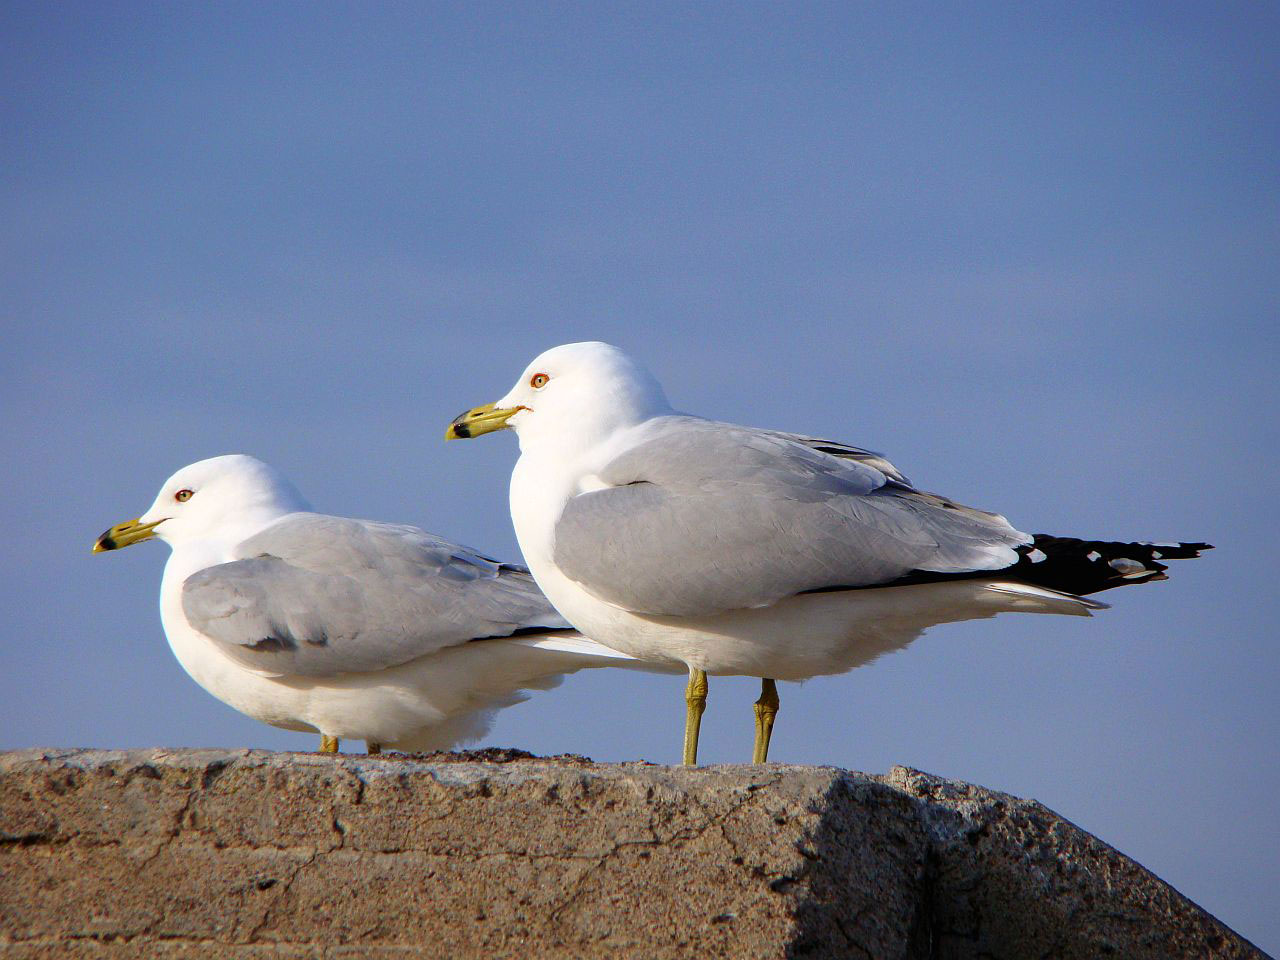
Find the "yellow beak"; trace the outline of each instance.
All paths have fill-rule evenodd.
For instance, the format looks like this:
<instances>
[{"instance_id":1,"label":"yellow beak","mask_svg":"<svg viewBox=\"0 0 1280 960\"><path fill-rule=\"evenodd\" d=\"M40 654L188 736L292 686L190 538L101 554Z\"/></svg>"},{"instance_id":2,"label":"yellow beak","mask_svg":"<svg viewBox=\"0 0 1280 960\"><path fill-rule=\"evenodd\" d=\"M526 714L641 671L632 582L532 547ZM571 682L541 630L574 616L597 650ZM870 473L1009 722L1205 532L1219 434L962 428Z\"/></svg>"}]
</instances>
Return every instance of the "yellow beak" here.
<instances>
[{"instance_id":1,"label":"yellow beak","mask_svg":"<svg viewBox=\"0 0 1280 960\"><path fill-rule=\"evenodd\" d=\"M102 534L97 540L92 548L94 553L117 549L154 538L154 530L163 520L143 524L138 518L129 521L115 525Z\"/></svg>"},{"instance_id":2,"label":"yellow beak","mask_svg":"<svg viewBox=\"0 0 1280 960\"><path fill-rule=\"evenodd\" d=\"M503 429L508 426L508 420L518 412L527 408L520 406L509 408L497 408L495 404L491 403L468 410L454 419L446 430L445 439L470 438Z\"/></svg>"}]
</instances>

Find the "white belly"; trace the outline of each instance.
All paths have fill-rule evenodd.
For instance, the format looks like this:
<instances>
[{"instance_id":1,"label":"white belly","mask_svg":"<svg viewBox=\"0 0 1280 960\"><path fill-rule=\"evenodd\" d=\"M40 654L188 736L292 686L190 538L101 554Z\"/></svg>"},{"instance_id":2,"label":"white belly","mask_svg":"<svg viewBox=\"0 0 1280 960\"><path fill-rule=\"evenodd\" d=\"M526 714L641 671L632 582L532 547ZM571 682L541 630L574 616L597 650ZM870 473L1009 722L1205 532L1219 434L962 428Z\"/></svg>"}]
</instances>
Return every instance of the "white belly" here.
<instances>
[{"instance_id":1,"label":"white belly","mask_svg":"<svg viewBox=\"0 0 1280 960\"><path fill-rule=\"evenodd\" d=\"M711 674L756 676L796 681L817 675L841 673L865 664L885 653L905 647L930 627L942 623L992 617L1004 611L1088 615L1088 606L1075 599L1013 584L979 580L798 595L764 607L699 617L661 617L635 614L598 599L550 565L531 562L531 569L548 598L575 627L605 645L643 660L677 661Z\"/></svg>"}]
</instances>

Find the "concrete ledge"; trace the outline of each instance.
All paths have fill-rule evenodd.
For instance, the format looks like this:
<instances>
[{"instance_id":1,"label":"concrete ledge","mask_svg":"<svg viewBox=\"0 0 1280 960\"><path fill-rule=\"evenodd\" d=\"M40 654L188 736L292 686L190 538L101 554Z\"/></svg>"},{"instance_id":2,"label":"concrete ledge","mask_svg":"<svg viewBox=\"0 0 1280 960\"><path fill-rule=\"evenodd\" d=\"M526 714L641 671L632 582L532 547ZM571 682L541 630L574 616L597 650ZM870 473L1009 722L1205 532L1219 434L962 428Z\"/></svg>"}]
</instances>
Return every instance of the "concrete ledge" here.
<instances>
[{"instance_id":1,"label":"concrete ledge","mask_svg":"<svg viewBox=\"0 0 1280 960\"><path fill-rule=\"evenodd\" d=\"M598 765L576 758L535 759L510 750L402 759L210 750L36 750L0 754L0 958L639 957L1096 958L1262 958L1261 952L1143 868L1037 803L898 767L883 778L829 768L776 766L685 769L646 765Z\"/></svg>"}]
</instances>

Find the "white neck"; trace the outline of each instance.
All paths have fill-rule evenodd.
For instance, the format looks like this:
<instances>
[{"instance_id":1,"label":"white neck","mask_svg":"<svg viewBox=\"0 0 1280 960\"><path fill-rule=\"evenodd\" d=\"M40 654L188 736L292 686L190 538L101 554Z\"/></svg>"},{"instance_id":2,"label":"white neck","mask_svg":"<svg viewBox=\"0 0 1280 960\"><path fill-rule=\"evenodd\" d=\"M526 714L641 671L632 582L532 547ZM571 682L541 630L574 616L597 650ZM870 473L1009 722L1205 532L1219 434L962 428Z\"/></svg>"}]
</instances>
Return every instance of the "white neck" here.
<instances>
[{"instance_id":1,"label":"white neck","mask_svg":"<svg viewBox=\"0 0 1280 960\"><path fill-rule=\"evenodd\" d=\"M663 394L622 385L614 392L590 402L580 402L572 406L572 414L566 414L565 408L552 406L553 416L538 416L538 400L533 400L533 411L516 415L509 423L518 436L522 454L576 463L590 458L602 445L611 445L620 434L655 417L675 413Z\"/></svg>"}]
</instances>

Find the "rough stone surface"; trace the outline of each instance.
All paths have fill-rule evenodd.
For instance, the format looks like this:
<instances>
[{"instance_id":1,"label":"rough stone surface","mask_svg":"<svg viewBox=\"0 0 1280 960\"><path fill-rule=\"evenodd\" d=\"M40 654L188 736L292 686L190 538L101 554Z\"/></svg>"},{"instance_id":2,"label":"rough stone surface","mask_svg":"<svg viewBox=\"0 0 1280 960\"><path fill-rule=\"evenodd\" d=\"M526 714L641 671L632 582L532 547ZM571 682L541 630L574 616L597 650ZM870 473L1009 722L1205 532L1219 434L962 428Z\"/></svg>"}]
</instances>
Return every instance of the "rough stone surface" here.
<instances>
[{"instance_id":1,"label":"rough stone surface","mask_svg":"<svg viewBox=\"0 0 1280 960\"><path fill-rule=\"evenodd\" d=\"M1037 803L898 767L882 778L827 768L789 766L684 768L592 764L579 758L536 759L515 751L409 758L304 755L241 751L35 751L0 754L0 958L154 958L666 957L1071 958L1260 958L1264 954L1140 866Z\"/></svg>"}]
</instances>

